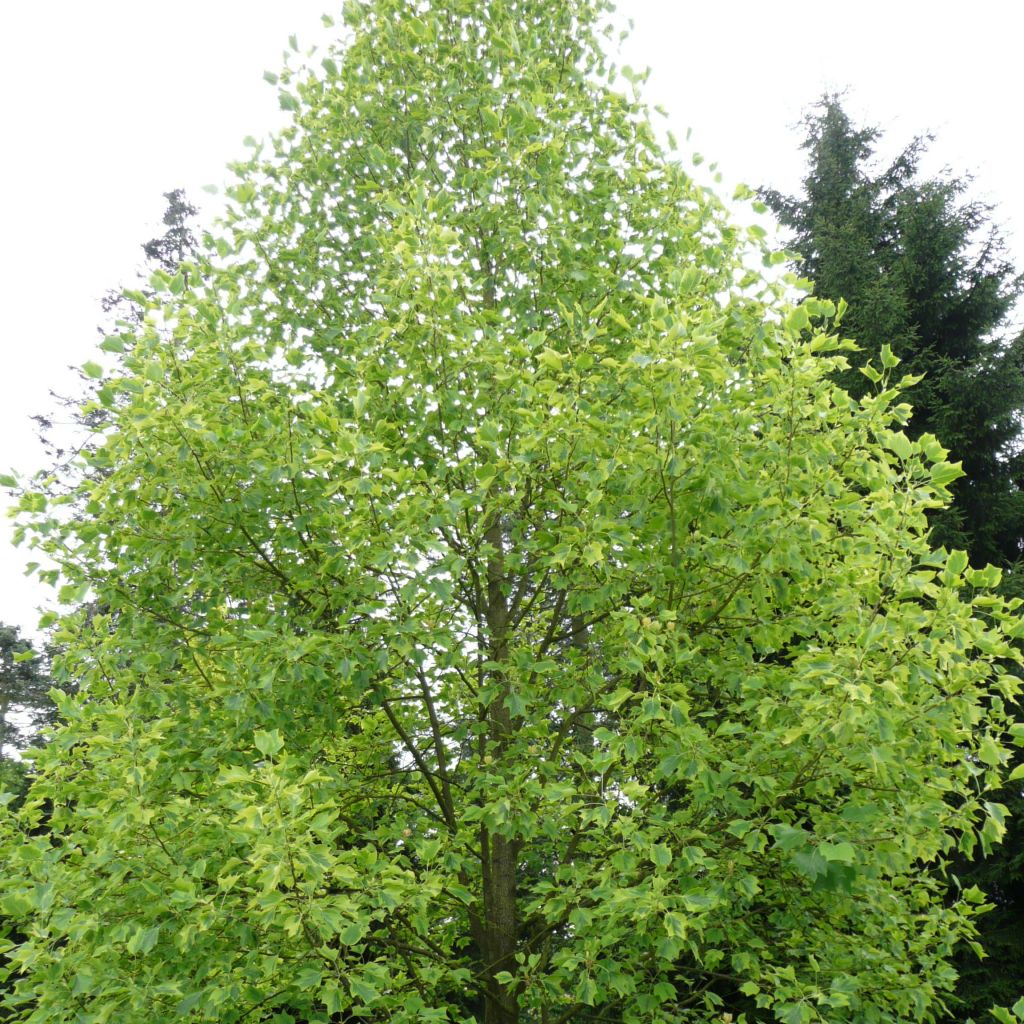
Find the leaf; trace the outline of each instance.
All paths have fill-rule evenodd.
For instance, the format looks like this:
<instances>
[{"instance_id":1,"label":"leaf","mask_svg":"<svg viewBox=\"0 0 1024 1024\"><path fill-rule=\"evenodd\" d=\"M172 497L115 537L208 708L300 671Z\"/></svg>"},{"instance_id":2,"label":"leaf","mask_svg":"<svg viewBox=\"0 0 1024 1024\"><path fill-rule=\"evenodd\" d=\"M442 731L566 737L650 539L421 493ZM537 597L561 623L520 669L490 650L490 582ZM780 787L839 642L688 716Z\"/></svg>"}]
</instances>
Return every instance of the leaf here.
<instances>
[{"instance_id":1,"label":"leaf","mask_svg":"<svg viewBox=\"0 0 1024 1024\"><path fill-rule=\"evenodd\" d=\"M930 469L930 476L932 483L939 487L944 487L965 475L960 463L950 463L946 461L941 461L933 464Z\"/></svg>"},{"instance_id":2,"label":"leaf","mask_svg":"<svg viewBox=\"0 0 1024 1024\"><path fill-rule=\"evenodd\" d=\"M545 348L537 357L539 364L553 372L559 372L563 369L564 360L561 354L550 348Z\"/></svg>"},{"instance_id":3,"label":"leaf","mask_svg":"<svg viewBox=\"0 0 1024 1024\"><path fill-rule=\"evenodd\" d=\"M772 1009L778 1020L785 1024L801 1024L812 1019L811 1011L800 1004L791 1004L785 1004L777 1005Z\"/></svg>"},{"instance_id":4,"label":"leaf","mask_svg":"<svg viewBox=\"0 0 1024 1024\"><path fill-rule=\"evenodd\" d=\"M342 989L334 981L328 981L320 990L319 996L327 1012L331 1014L338 1014L343 1012L348 1006L348 1000Z\"/></svg>"},{"instance_id":5,"label":"leaf","mask_svg":"<svg viewBox=\"0 0 1024 1024\"><path fill-rule=\"evenodd\" d=\"M914 453L915 449L914 443L902 432L894 432L889 435L888 442L888 446L900 459L905 461L910 459Z\"/></svg>"},{"instance_id":6,"label":"leaf","mask_svg":"<svg viewBox=\"0 0 1024 1024\"><path fill-rule=\"evenodd\" d=\"M271 731L256 731L254 738L255 746L261 753L269 757L278 753L283 747L284 741L279 730L275 729Z\"/></svg>"},{"instance_id":7,"label":"leaf","mask_svg":"<svg viewBox=\"0 0 1024 1024\"><path fill-rule=\"evenodd\" d=\"M103 377L103 369L99 364L89 361L82 365L82 369L86 375L93 379L97 379Z\"/></svg>"},{"instance_id":8,"label":"leaf","mask_svg":"<svg viewBox=\"0 0 1024 1024\"><path fill-rule=\"evenodd\" d=\"M718 899L713 895L705 893L690 892L682 895L681 899L686 909L692 912L697 913L709 910L715 907L718 903Z\"/></svg>"},{"instance_id":9,"label":"leaf","mask_svg":"<svg viewBox=\"0 0 1024 1024\"><path fill-rule=\"evenodd\" d=\"M577 1002L587 1006L592 1006L596 1005L597 995L597 986L595 980L588 976L583 976L577 983L575 991L575 998Z\"/></svg>"},{"instance_id":10,"label":"leaf","mask_svg":"<svg viewBox=\"0 0 1024 1024\"><path fill-rule=\"evenodd\" d=\"M356 921L347 926L339 932L339 940L345 945L351 946L361 942L368 932L368 921Z\"/></svg>"},{"instance_id":11,"label":"leaf","mask_svg":"<svg viewBox=\"0 0 1024 1024\"><path fill-rule=\"evenodd\" d=\"M302 991L318 989L321 984L324 975L320 969L309 967L305 967L300 970L295 977L295 985Z\"/></svg>"},{"instance_id":12,"label":"leaf","mask_svg":"<svg viewBox=\"0 0 1024 1024\"><path fill-rule=\"evenodd\" d=\"M660 868L666 868L672 863L672 853L668 846L664 844L656 844L651 849L651 858L654 864Z\"/></svg>"},{"instance_id":13,"label":"leaf","mask_svg":"<svg viewBox=\"0 0 1024 1024\"><path fill-rule=\"evenodd\" d=\"M769 830L774 837L777 847L785 852L803 847L809 842L811 837L805 830L785 825L773 825Z\"/></svg>"},{"instance_id":14,"label":"leaf","mask_svg":"<svg viewBox=\"0 0 1024 1024\"><path fill-rule=\"evenodd\" d=\"M380 999L380 992L372 983L362 978L354 977L350 977L349 982L350 990L354 998L361 1000L367 1006L371 1005Z\"/></svg>"},{"instance_id":15,"label":"leaf","mask_svg":"<svg viewBox=\"0 0 1024 1024\"><path fill-rule=\"evenodd\" d=\"M448 891L453 895L461 902L467 905L471 905L474 901L472 893L465 887L455 883L449 883L447 886Z\"/></svg>"},{"instance_id":16,"label":"leaf","mask_svg":"<svg viewBox=\"0 0 1024 1024\"><path fill-rule=\"evenodd\" d=\"M996 767L1001 764L1003 757L1003 753L1000 747L994 740L991 735L986 734L981 740L978 749L978 757L984 763L993 767Z\"/></svg>"},{"instance_id":17,"label":"leaf","mask_svg":"<svg viewBox=\"0 0 1024 1024\"><path fill-rule=\"evenodd\" d=\"M961 550L955 550L951 552L947 561L947 570L953 576L961 576L968 566L968 556L966 552Z\"/></svg>"},{"instance_id":18,"label":"leaf","mask_svg":"<svg viewBox=\"0 0 1024 1024\"><path fill-rule=\"evenodd\" d=\"M134 954L144 954L149 952L155 945L159 937L160 931L160 925L137 930L126 945L128 952Z\"/></svg>"},{"instance_id":19,"label":"leaf","mask_svg":"<svg viewBox=\"0 0 1024 1024\"><path fill-rule=\"evenodd\" d=\"M11 474L0 474L0 487L10 488L13 489L18 487L18 483L16 477Z\"/></svg>"},{"instance_id":20,"label":"leaf","mask_svg":"<svg viewBox=\"0 0 1024 1024\"><path fill-rule=\"evenodd\" d=\"M669 911L664 916L664 923L665 929L669 937L682 939L686 937L687 931L687 922L685 917L679 913Z\"/></svg>"},{"instance_id":21,"label":"leaf","mask_svg":"<svg viewBox=\"0 0 1024 1024\"><path fill-rule=\"evenodd\" d=\"M178 1016L188 1016L191 1012L200 1002L205 994L201 991L196 991L187 995L179 1001L175 1007L175 1011Z\"/></svg>"},{"instance_id":22,"label":"leaf","mask_svg":"<svg viewBox=\"0 0 1024 1024\"><path fill-rule=\"evenodd\" d=\"M883 368L890 369L898 366L901 361L893 352L890 344L882 344L880 351L880 358Z\"/></svg>"},{"instance_id":23,"label":"leaf","mask_svg":"<svg viewBox=\"0 0 1024 1024\"><path fill-rule=\"evenodd\" d=\"M849 865L853 863L856 858L856 849L848 842L841 842L837 844L827 843L820 844L817 849L822 858L827 861L832 862L836 862Z\"/></svg>"}]
</instances>

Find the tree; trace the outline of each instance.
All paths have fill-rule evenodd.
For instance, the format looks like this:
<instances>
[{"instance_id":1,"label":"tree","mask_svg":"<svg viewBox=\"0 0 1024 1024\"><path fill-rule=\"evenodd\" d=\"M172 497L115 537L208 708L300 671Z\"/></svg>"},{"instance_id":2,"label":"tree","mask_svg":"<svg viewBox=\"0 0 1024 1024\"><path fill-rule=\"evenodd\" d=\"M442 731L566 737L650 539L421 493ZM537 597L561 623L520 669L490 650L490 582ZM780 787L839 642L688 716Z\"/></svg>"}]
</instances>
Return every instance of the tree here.
<instances>
[{"instance_id":1,"label":"tree","mask_svg":"<svg viewBox=\"0 0 1024 1024\"><path fill-rule=\"evenodd\" d=\"M346 5L347 38L314 70L286 70L278 82L293 125L239 169L227 220L190 263L161 278L143 324L106 346L124 350L99 399L111 413L78 496L24 495L21 534L61 562L68 600L93 594L108 614L64 619L56 672L81 680L82 696L62 702L66 725L38 759L39 778L21 815L4 820L4 907L29 937L8 952L18 976L8 1006L15 1020L420 1021L711 1021L741 1011L749 1019L927 1021L955 977L947 959L984 897L968 890L951 906L927 866L1000 837L1004 810L985 798L1007 758L1016 603L991 592L999 571L970 569L965 554L929 549L926 517L958 474L933 436L910 440L886 350L882 390L857 402L827 379L845 360L829 301L786 305L779 286L747 269L758 246L660 148L641 104L614 89L600 48L603 2L522 0L372 1ZM32 836L36 803L52 802L48 836ZM88 518L61 514L78 499Z\"/></svg>"},{"instance_id":2,"label":"tree","mask_svg":"<svg viewBox=\"0 0 1024 1024\"><path fill-rule=\"evenodd\" d=\"M0 623L0 765L4 762L9 748L22 749L31 742L38 727L49 722L53 704L48 694L51 685L43 656L35 652L31 642L20 637L18 628Z\"/></svg>"},{"instance_id":3,"label":"tree","mask_svg":"<svg viewBox=\"0 0 1024 1024\"><path fill-rule=\"evenodd\" d=\"M15 754L37 738L39 726L51 724L53 701L48 697L49 682L45 658L35 652L32 643L20 637L17 627L0 623L0 793L9 806L19 807L24 800L30 783L29 764ZM0 907L0 977L7 962L3 955L3 936L12 935L21 941L26 937L14 930ZM0 979L0 998L8 990ZM0 1021L7 1018L0 1007Z\"/></svg>"},{"instance_id":4,"label":"tree","mask_svg":"<svg viewBox=\"0 0 1024 1024\"><path fill-rule=\"evenodd\" d=\"M167 204L163 217L165 233L141 245L146 258L139 287L132 290L117 288L109 290L101 301L101 309L113 322L97 329L104 336L119 325L142 326L146 304L153 294L147 280L154 271L173 275L182 263L195 252L197 242L190 223L199 213L181 188L163 194ZM106 415L103 405L95 399L101 384L97 379L98 365L77 372L85 398L50 393L58 406L58 417L51 414L33 416L39 430L39 439L53 460L50 473L71 484L83 439L96 434ZM70 437L60 428L72 426ZM62 415L69 421L57 423L57 418Z\"/></svg>"},{"instance_id":5,"label":"tree","mask_svg":"<svg viewBox=\"0 0 1024 1024\"><path fill-rule=\"evenodd\" d=\"M949 176L922 181L918 168L926 140L915 139L886 170L871 167L881 133L853 125L836 96L826 96L804 123L808 167L802 195L794 198L763 190L769 206L793 232L793 243L818 294L851 303L845 325L861 344L864 358L874 358L887 341L921 380L906 392L915 409L910 424L912 435L931 430L962 464L966 475L952 486L953 505L933 517L935 540L965 546L975 566L991 562L1013 570L1018 561L1024 528L1020 428L1024 397L1024 335L1012 336L1011 311L1024 283L1012 266L985 204L963 201L969 182ZM959 1015L982 1012L995 1001L1024 993L1024 938L1018 925L1024 914L1024 840L1019 829L1024 803L1018 783L995 795L1011 808L1014 821L1006 841L984 858L959 860L954 869L964 885L978 884L990 897L994 909L980 920L980 939L989 957L981 962L965 943L957 955ZM837 377L848 390L861 395L871 388L870 378L851 368ZM1003 587L1020 592L1019 572L1012 572Z\"/></svg>"},{"instance_id":6,"label":"tree","mask_svg":"<svg viewBox=\"0 0 1024 1024\"><path fill-rule=\"evenodd\" d=\"M1009 314L1024 289L1024 278L1014 270L986 203L964 200L970 182L947 175L923 181L918 168L928 139L915 138L886 169L876 169L872 163L881 134L876 128L856 128L844 111L839 96L825 96L804 122L808 168L800 197L762 189L762 197L793 235L792 243L819 296L850 303L845 326L862 347L861 361L877 357L883 343L891 345L907 372L923 378L906 393L914 411L909 434L934 433L963 466L965 476L952 486L952 506L934 517L934 542L966 548L974 565L1014 566L1020 557L1024 526L1020 432L1024 397L1024 334L1014 334ZM858 396L873 385L855 366L838 377L845 389Z\"/></svg>"}]
</instances>

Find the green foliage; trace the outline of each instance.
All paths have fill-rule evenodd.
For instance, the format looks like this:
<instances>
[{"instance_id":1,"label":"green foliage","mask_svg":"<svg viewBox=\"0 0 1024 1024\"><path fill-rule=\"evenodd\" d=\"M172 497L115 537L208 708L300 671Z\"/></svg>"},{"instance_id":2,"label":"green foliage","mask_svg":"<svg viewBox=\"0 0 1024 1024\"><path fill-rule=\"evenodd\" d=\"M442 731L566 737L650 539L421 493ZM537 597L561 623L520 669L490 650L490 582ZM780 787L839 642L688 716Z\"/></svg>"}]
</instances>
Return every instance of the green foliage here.
<instances>
[{"instance_id":1,"label":"green foliage","mask_svg":"<svg viewBox=\"0 0 1024 1024\"><path fill-rule=\"evenodd\" d=\"M748 267L763 254L658 146L641 105L615 89L598 46L602 3L526 0L348 3L348 36L315 71L284 70L277 83L295 106L293 126L238 169L226 224L149 302L142 326L123 333L103 434L75 495L25 495L21 534L60 562L69 594L87 587L104 613L65 618L57 673L82 681L21 812L2 818L0 908L20 925L8 1011L20 1022L334 1021L657 1022L775 1019L789 1022L930 1020L955 978L947 960L985 898L968 890L950 904L931 871L955 851L999 842L1004 811L988 797L1006 766L1016 604L989 592L999 574L970 569L962 552L929 549L926 520L958 474L934 437L903 434L909 412L883 366L879 391L856 401L829 381L848 349L829 327L836 306L811 298L795 311Z\"/></svg>"},{"instance_id":2,"label":"green foliage","mask_svg":"<svg viewBox=\"0 0 1024 1024\"><path fill-rule=\"evenodd\" d=\"M886 168L876 169L873 160L881 133L853 126L836 96L825 96L805 121L808 168L801 197L788 197L769 190L761 195L793 234L793 247L802 255L802 269L821 296L850 303L842 328L862 346L861 362L876 360L886 344L901 361L904 372L921 378L906 394L914 409L910 436L933 432L962 464L966 476L951 488L954 498L950 509L934 517L934 543L966 548L974 565L1014 566L1021 554L1024 517L1019 437L1024 398L1024 335L1012 336L1010 314L1024 287L991 220L992 207L963 200L969 182L949 176L923 180L918 171L926 140L916 139ZM861 395L871 390L869 379L853 367L837 378L850 393Z\"/></svg>"},{"instance_id":3,"label":"green foliage","mask_svg":"<svg viewBox=\"0 0 1024 1024\"><path fill-rule=\"evenodd\" d=\"M52 719L53 703L49 696L51 686L46 657L35 650L31 642L20 637L19 630L15 627L0 623L0 766L12 749L22 749L34 739L37 729Z\"/></svg>"},{"instance_id":4,"label":"green foliage","mask_svg":"<svg viewBox=\"0 0 1024 1024\"><path fill-rule=\"evenodd\" d=\"M794 244L819 295L850 302L842 324L862 345L863 359L878 358L885 367L898 355L905 370L921 378L906 393L914 407L910 436L932 431L963 466L964 476L951 484L952 507L932 515L934 542L964 547L977 567L992 562L1009 570L1002 584L1004 592L1021 592L1020 547L1024 531L1024 495L1021 491L1020 425L1024 399L1024 336L1009 336L1010 312L1023 287L990 220L991 208L962 201L967 182L949 177L922 181L917 170L925 143L916 139L887 169L876 171L871 164L880 133L853 126L836 97L825 97L805 123L808 170L801 198L787 198L771 191L762 194L794 235ZM956 959L962 978L957 990L955 1021L970 1013L981 1019L993 1002L1011 1004L1024 990L1024 835L1021 831L1024 802L1020 785L1009 785L991 798L1011 809L1009 831L1000 848L957 860L955 873L965 887L979 885L990 897L992 910L979 921L986 958L979 961L977 947L964 943ZM839 374L837 379L856 395L866 393L878 379L877 371L868 364ZM997 754L981 750L982 763L994 763Z\"/></svg>"}]
</instances>

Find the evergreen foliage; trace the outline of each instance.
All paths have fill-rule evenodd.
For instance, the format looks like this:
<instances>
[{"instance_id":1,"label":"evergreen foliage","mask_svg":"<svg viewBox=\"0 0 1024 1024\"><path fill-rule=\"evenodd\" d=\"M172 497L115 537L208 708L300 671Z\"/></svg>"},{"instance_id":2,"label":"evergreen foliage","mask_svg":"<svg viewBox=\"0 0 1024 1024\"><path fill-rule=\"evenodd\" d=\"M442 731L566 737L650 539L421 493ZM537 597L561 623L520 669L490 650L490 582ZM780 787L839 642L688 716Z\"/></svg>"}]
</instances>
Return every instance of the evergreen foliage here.
<instances>
[{"instance_id":1,"label":"evergreen foliage","mask_svg":"<svg viewBox=\"0 0 1024 1024\"><path fill-rule=\"evenodd\" d=\"M0 762L4 761L13 751L22 749L31 743L38 729L52 721L53 703L48 694L51 685L45 657L35 651L31 642L21 637L17 627L0 623Z\"/></svg>"},{"instance_id":2,"label":"evergreen foliage","mask_svg":"<svg viewBox=\"0 0 1024 1024\"><path fill-rule=\"evenodd\" d=\"M802 194L792 198L768 189L760 194L792 235L792 247L801 255L801 269L814 283L817 295L850 303L844 327L862 348L862 355L837 380L854 395L864 395L874 386L855 366L877 356L884 344L890 345L906 372L923 378L906 393L914 411L909 428L912 437L933 432L963 466L965 476L952 486L953 506L934 517L934 543L966 548L974 565L1015 566L1024 536L1024 464L1021 457L1021 413L1024 408L1024 337L1014 329L1010 313L1024 286L1010 261L986 203L965 200L968 180L947 176L923 180L919 168L927 139L914 139L887 168L874 166L880 131L853 125L836 96L826 96L804 122L808 166Z\"/></svg>"}]
</instances>

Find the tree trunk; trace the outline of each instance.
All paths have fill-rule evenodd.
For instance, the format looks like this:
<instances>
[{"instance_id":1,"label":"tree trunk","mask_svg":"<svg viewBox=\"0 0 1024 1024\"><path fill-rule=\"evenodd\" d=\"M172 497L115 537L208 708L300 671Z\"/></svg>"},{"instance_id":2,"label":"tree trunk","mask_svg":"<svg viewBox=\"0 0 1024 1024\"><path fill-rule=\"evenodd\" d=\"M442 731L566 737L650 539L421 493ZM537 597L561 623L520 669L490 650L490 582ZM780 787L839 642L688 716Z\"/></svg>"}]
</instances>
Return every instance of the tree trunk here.
<instances>
[{"instance_id":1,"label":"tree trunk","mask_svg":"<svg viewBox=\"0 0 1024 1024\"><path fill-rule=\"evenodd\" d=\"M515 841L482 828L480 841L483 872L485 974L488 980L484 1024L518 1024L518 1005L515 993L500 985L494 978L501 971L514 972L517 940L516 899L517 875L517 845ZM484 536L491 550L487 565L487 620L491 661L503 665L507 658L508 603L504 590L504 539L499 515L495 514ZM509 689L507 676L501 673L497 695L488 709L490 751L499 767L512 730L511 714L507 704Z\"/></svg>"}]
</instances>

